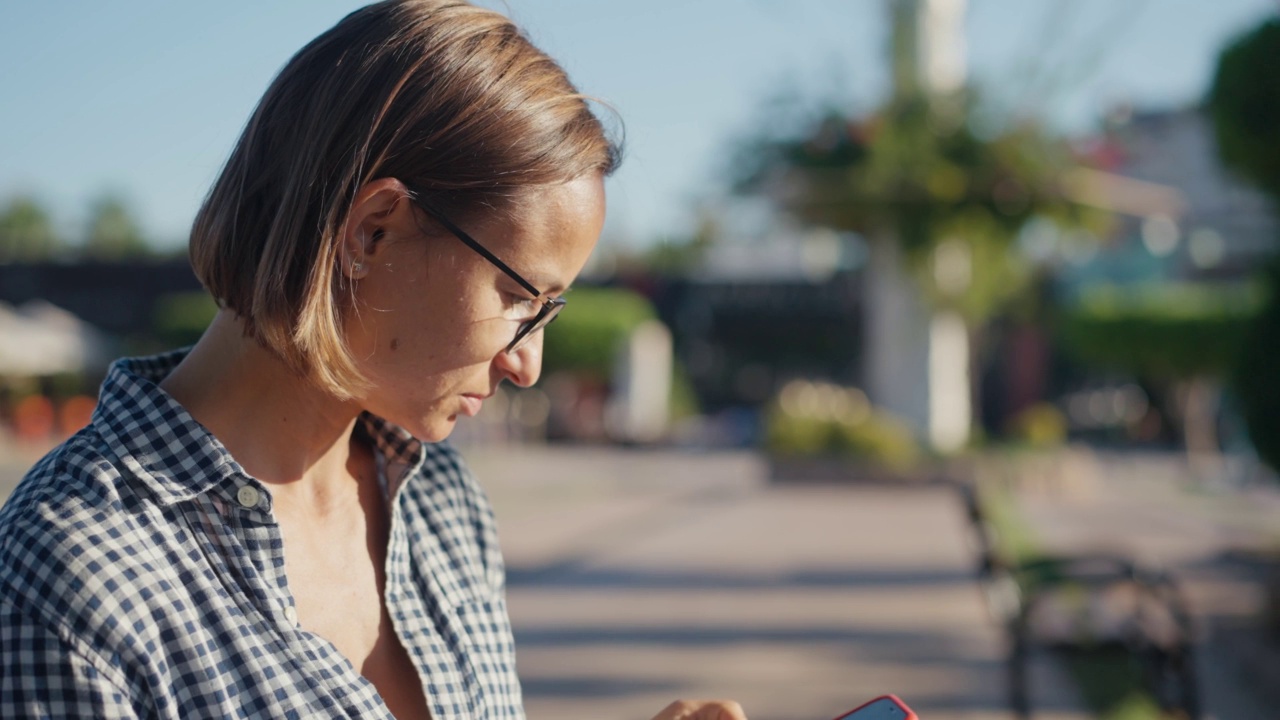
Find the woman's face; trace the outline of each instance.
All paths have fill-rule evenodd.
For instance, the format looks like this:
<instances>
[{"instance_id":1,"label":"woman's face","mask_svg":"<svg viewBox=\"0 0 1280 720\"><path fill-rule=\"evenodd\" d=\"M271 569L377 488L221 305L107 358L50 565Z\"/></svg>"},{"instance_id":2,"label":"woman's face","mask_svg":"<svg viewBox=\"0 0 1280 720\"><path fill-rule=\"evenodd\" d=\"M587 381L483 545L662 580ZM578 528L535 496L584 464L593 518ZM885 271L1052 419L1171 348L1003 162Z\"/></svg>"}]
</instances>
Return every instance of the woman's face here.
<instances>
[{"instance_id":1,"label":"woman's face","mask_svg":"<svg viewBox=\"0 0 1280 720\"><path fill-rule=\"evenodd\" d=\"M504 379L525 387L537 381L541 367L542 333L537 333L511 354L504 351L522 323L532 319L541 307L517 282L451 234L425 238L420 228L430 226L425 214L404 199L379 222L380 237L369 246L364 260L369 270L353 287L354 302L346 320L347 341L371 388L361 400L362 407L402 427L424 441L437 441L449 436L459 415L473 415ZM593 250L604 222L605 204L602 177L593 174L558 186L541 187L529 192L515 210L478 222L452 217L468 234L546 296L559 296L572 283Z\"/></svg>"}]
</instances>

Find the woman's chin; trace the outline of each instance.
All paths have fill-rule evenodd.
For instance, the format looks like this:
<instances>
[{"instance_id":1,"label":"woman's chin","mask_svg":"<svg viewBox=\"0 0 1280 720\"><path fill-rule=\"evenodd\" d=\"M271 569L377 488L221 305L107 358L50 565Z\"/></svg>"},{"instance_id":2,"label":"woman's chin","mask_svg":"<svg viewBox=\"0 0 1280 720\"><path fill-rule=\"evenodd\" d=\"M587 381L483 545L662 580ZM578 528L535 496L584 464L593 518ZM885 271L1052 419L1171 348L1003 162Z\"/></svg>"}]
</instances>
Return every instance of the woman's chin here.
<instances>
[{"instance_id":1,"label":"woman's chin","mask_svg":"<svg viewBox=\"0 0 1280 720\"><path fill-rule=\"evenodd\" d=\"M432 443L444 441L452 432L459 416L454 414L441 418L424 419L411 433L415 437L424 442Z\"/></svg>"},{"instance_id":2,"label":"woman's chin","mask_svg":"<svg viewBox=\"0 0 1280 720\"><path fill-rule=\"evenodd\" d=\"M443 441L452 434L457 422L461 415L456 413L432 412L429 408L415 412L396 412L392 410L385 414L375 413L393 425L397 426L418 440L431 443Z\"/></svg>"}]
</instances>

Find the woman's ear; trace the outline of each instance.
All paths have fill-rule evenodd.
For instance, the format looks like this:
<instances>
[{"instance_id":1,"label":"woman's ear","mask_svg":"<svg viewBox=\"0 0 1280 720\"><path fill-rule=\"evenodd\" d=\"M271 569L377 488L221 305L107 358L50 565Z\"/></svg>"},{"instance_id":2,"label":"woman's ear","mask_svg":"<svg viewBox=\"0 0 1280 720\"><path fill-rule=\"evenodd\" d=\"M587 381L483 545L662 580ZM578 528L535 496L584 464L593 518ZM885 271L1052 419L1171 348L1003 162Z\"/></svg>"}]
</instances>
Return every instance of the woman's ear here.
<instances>
[{"instance_id":1,"label":"woman's ear","mask_svg":"<svg viewBox=\"0 0 1280 720\"><path fill-rule=\"evenodd\" d=\"M413 218L411 205L408 201L409 191L397 178L382 178L370 182L361 187L351 208L340 239L341 245L338 260L342 274L350 280L359 280L367 275L388 233Z\"/></svg>"}]
</instances>

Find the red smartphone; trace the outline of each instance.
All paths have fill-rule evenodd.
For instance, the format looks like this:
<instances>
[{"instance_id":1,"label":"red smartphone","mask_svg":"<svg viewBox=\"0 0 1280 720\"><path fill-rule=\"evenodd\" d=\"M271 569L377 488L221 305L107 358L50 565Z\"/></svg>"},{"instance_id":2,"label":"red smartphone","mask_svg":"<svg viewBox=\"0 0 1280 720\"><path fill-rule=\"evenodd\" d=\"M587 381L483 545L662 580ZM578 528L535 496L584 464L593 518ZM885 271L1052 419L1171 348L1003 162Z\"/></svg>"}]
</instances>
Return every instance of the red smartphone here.
<instances>
[{"instance_id":1,"label":"red smartphone","mask_svg":"<svg viewBox=\"0 0 1280 720\"><path fill-rule=\"evenodd\" d=\"M834 720L919 720L918 716L904 703L897 697L893 695L885 695L876 698L849 712L839 716Z\"/></svg>"}]
</instances>

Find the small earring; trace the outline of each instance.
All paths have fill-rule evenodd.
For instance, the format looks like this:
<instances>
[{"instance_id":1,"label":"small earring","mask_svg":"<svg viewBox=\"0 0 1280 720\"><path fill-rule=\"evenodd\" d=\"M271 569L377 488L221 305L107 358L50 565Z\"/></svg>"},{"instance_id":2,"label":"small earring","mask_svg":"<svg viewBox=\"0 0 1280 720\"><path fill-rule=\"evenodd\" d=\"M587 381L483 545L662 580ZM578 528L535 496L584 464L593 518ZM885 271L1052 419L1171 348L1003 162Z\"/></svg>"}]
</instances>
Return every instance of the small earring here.
<instances>
[{"instance_id":1,"label":"small earring","mask_svg":"<svg viewBox=\"0 0 1280 720\"><path fill-rule=\"evenodd\" d=\"M362 275L366 272L366 265L361 262L357 261L352 263L351 270L353 274Z\"/></svg>"}]
</instances>

